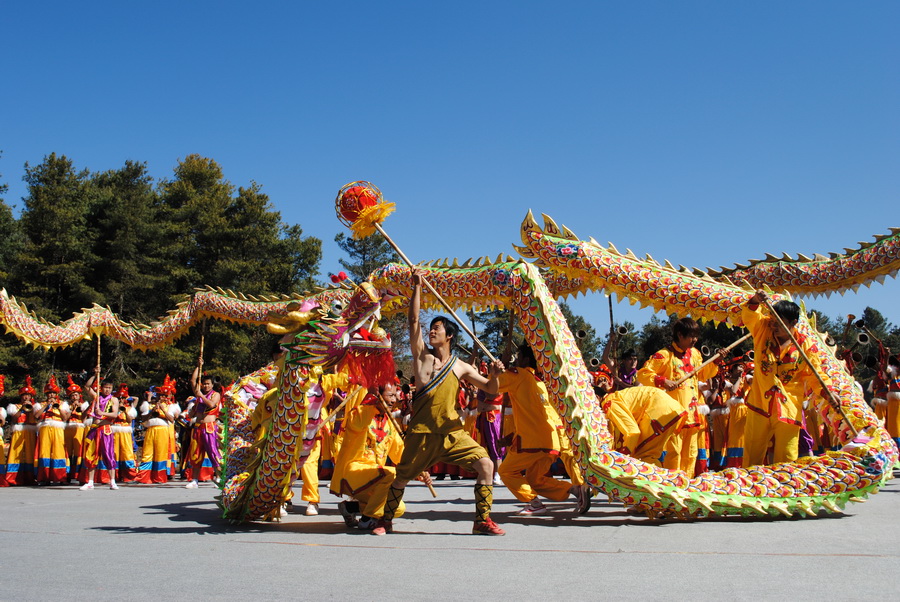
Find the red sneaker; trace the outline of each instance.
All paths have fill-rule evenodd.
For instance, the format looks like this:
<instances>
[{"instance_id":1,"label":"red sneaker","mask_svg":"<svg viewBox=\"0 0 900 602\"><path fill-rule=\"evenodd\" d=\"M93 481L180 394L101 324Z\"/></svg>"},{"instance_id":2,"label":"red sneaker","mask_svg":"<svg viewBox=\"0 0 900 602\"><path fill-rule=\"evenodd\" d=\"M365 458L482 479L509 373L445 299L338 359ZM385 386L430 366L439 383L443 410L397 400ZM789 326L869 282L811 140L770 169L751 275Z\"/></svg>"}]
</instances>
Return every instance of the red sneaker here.
<instances>
[{"instance_id":1,"label":"red sneaker","mask_svg":"<svg viewBox=\"0 0 900 602\"><path fill-rule=\"evenodd\" d=\"M384 535L392 533L392 521L390 520L379 519L376 524L376 525L372 531L372 535Z\"/></svg>"},{"instance_id":2,"label":"red sneaker","mask_svg":"<svg viewBox=\"0 0 900 602\"><path fill-rule=\"evenodd\" d=\"M500 536L505 535L505 531L499 527L496 523L489 518L484 521L476 521L474 524L472 534Z\"/></svg>"}]
</instances>

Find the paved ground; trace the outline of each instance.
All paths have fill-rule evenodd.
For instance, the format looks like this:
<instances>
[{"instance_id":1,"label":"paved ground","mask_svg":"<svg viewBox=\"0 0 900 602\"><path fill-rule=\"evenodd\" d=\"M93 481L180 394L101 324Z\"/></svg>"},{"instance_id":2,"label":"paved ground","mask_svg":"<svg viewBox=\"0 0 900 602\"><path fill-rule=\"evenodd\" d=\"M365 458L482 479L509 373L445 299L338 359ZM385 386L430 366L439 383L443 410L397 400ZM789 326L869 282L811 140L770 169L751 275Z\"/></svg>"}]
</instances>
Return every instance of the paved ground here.
<instances>
[{"instance_id":1,"label":"paved ground","mask_svg":"<svg viewBox=\"0 0 900 602\"><path fill-rule=\"evenodd\" d=\"M572 503L551 503L551 515L525 518L514 516L519 507L505 489L497 488L493 518L508 531L505 537L470 536L473 505L472 481L443 481L436 484L439 497L434 500L418 482L408 487L409 514L395 521L396 534L380 537L346 530L325 483L321 488L323 503L319 517L290 514L282 523L233 526L219 518L211 485L188 491L176 483L165 486L123 486L116 492L101 488L85 493L73 487L0 488L1 600L99 599L143 599L170 596L217 599L249 596L282 599L479 599L744 600L897 598L900 592L900 482L894 480L877 495L838 518L763 520L726 519L689 522L657 522L629 516L619 507L597 502L585 517L572 517Z\"/></svg>"}]
</instances>

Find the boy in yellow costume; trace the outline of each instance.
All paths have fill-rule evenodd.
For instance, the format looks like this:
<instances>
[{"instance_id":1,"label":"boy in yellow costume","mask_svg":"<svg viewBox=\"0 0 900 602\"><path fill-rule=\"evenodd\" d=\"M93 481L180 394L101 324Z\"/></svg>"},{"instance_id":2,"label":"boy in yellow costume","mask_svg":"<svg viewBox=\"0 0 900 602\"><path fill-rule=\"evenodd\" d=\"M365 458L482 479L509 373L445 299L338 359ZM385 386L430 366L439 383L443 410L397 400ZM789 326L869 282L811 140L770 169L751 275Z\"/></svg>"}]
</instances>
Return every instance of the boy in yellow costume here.
<instances>
[{"instance_id":1,"label":"boy in yellow costume","mask_svg":"<svg viewBox=\"0 0 900 602\"><path fill-rule=\"evenodd\" d=\"M330 489L334 494L350 497L352 501L341 501L338 506L347 526L368 530L373 528L382 515L387 492L396 475L396 468L386 465L389 459L395 463L399 463L403 450L403 440L383 408L394 408L397 401L397 387L391 383L381 387L379 394L381 401L372 393L345 414L342 424L343 438L341 447L337 454ZM401 502L393 516L398 517L403 515L406 507ZM361 521L356 519L356 512L361 513Z\"/></svg>"},{"instance_id":2,"label":"boy in yellow costume","mask_svg":"<svg viewBox=\"0 0 900 602\"><path fill-rule=\"evenodd\" d=\"M800 352L774 316L764 316L759 307L766 299L765 293L759 290L742 309L742 321L753 337L755 369L753 381L746 402L749 410L745 426L745 467L764 464L769 443L774 438L773 459L775 463L794 461L798 456L799 433L802 426L803 403L807 391L812 391L814 395L821 395L824 391L812 370L819 372L827 385L831 382L821 369L816 341L794 330L800 316L800 308L793 301L779 301L772 307L789 329L813 365L812 369L802 359Z\"/></svg>"},{"instance_id":3,"label":"boy in yellow costume","mask_svg":"<svg viewBox=\"0 0 900 602\"><path fill-rule=\"evenodd\" d=\"M544 515L548 510L538 498L538 494L554 501L562 501L573 495L577 501L576 512L583 515L590 507L590 496L587 487L552 478L548 474L553 463L560 454L561 444L556 424L560 420L554 408L550 406L546 385L535 375L536 363L531 347L523 343L518 349L516 368L502 373L498 378L500 392L508 393L513 409L513 418L515 422L515 434L499 470L499 475L504 484L518 500L527 504L519 515Z\"/></svg>"},{"instance_id":4,"label":"boy in yellow costume","mask_svg":"<svg viewBox=\"0 0 900 602\"><path fill-rule=\"evenodd\" d=\"M675 322L673 329L673 343L652 355L636 375L640 385L657 387L666 391L674 399L679 402L686 416L681 426L669 440L664 450L663 467L684 472L693 478L698 454L698 439L705 426L705 417L701 409L706 407L698 385L718 373L718 368L713 362L698 371L698 367L702 364L702 354L694 347L699 337L699 325L692 318L683 318ZM694 375L676 387L677 381L689 373Z\"/></svg>"}]
</instances>

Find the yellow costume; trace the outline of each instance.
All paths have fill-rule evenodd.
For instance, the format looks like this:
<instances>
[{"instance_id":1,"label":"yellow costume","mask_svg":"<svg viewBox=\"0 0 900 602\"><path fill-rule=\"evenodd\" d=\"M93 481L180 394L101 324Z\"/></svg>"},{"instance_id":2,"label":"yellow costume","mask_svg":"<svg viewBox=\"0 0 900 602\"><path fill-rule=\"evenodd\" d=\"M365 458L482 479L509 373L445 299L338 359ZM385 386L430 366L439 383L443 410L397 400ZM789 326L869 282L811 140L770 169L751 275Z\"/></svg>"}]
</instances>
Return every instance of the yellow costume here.
<instances>
[{"instance_id":1,"label":"yellow costume","mask_svg":"<svg viewBox=\"0 0 900 602\"><path fill-rule=\"evenodd\" d=\"M781 346L774 337L774 329L778 327L775 318L763 316L755 304L748 303L742 310L743 323L753 335L755 364L754 377L746 402L749 411L745 427L745 467L764 464L766 452L770 441L774 438L773 463L797 460L798 454L799 432L802 425L803 402L809 390L821 395L821 386L808 365L803 361L797 348L790 341ZM817 371L829 383L827 375L821 373L816 340L795 332L795 337Z\"/></svg>"},{"instance_id":2,"label":"yellow costume","mask_svg":"<svg viewBox=\"0 0 900 602\"><path fill-rule=\"evenodd\" d=\"M343 421L343 442L337 454L330 488L333 493L350 497L358 501L363 515L374 518L381 518L388 490L396 475L395 467L386 466L388 459L398 464L403 450L403 442L400 434L396 432L388 416L383 413L376 399L371 399L347 412ZM405 508L402 500L394 516L402 516ZM376 504L368 503L374 499Z\"/></svg>"},{"instance_id":3,"label":"yellow costume","mask_svg":"<svg viewBox=\"0 0 900 602\"><path fill-rule=\"evenodd\" d=\"M37 459L37 483L61 483L68 480L69 462L65 445L65 434L66 420L69 414L69 405L65 402L56 401L53 405L47 402L37 407L41 407L41 420L38 426Z\"/></svg>"},{"instance_id":4,"label":"yellow costume","mask_svg":"<svg viewBox=\"0 0 900 602\"><path fill-rule=\"evenodd\" d=\"M617 391L604 397L602 403L603 410L622 437L622 452L638 459L662 467L661 458L665 445L676 432L686 413L679 402L655 387L638 386Z\"/></svg>"},{"instance_id":5,"label":"yellow costume","mask_svg":"<svg viewBox=\"0 0 900 602\"><path fill-rule=\"evenodd\" d=\"M700 409L705 403L699 391L699 382L707 380L717 374L718 368L713 362L696 372L702 361L701 353L694 348L683 350L673 343L668 347L657 352L647 360L637 374L637 379L641 385L662 388L664 380L676 381L688 374L696 373L696 377L687 379L676 389L667 392L669 396L679 402L686 415L680 428L669 440L664 450L663 467L671 469L684 471L689 477L693 477L698 454L698 442L699 436L706 426L706 420Z\"/></svg>"},{"instance_id":6,"label":"yellow costume","mask_svg":"<svg viewBox=\"0 0 900 602\"><path fill-rule=\"evenodd\" d=\"M535 375L532 368L518 368L502 373L499 377L499 392L508 392L513 411L513 418L515 422L515 433L512 444L507 448L507 454L499 468L498 473L504 484L519 501L529 503L539 495L558 501L568 499L571 483L548 476L551 465L559 455L561 445L556 425L559 420L557 413L549 404L546 386Z\"/></svg>"}]
</instances>

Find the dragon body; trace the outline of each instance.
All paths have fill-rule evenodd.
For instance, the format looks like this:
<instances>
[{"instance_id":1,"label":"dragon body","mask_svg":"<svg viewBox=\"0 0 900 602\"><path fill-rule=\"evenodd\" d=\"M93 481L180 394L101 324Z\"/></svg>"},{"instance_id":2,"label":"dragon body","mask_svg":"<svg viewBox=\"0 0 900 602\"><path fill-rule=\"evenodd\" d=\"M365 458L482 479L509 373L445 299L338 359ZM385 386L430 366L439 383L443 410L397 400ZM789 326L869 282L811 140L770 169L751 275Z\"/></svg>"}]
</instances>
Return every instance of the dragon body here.
<instances>
[{"instance_id":1,"label":"dragon body","mask_svg":"<svg viewBox=\"0 0 900 602\"><path fill-rule=\"evenodd\" d=\"M721 272L680 269L580 239L545 216L545 227L538 227L529 213L521 227L522 246L516 248L527 261L500 258L425 265L428 280L449 302L473 308L505 307L513 310L547 380L551 399L566 423L566 430L589 484L649 516L784 515L813 516L840 512L848 501L860 501L883 485L898 457L898 449L855 388L851 378L815 326L804 315L798 327L803 335L817 339L821 363L837 391L843 414L824 401L815 408L844 449L790 463L705 473L689 479L684 473L659 468L614 451L605 416L592 391L592 380L555 299L580 292L603 291L658 310L741 327L740 309L757 287L766 284L780 293L801 294L843 290L878 280L898 270L898 230L845 256L756 263ZM109 335L136 348L153 349L169 343L205 317L268 325L282 336L287 357L236 382L226 396L229 417L228 448L222 503L226 516L236 520L268 519L275 514L310 443L324 396L318 383L322 373L335 369L358 376L366 371L342 361L346 358L369 358L386 350L385 341L354 334L370 321L380 303L385 314L402 310L413 280L408 266L392 264L375 271L361 289L345 287L302 298L255 298L217 290L200 291L163 319L149 326L124 323L107 309L95 306L56 326L36 318L3 291L0 295L0 318L8 331L37 346L68 346L96 334ZM251 409L254 398L270 413L262 430ZM298 307L305 303L320 313L297 318ZM436 307L436 300L425 292L422 303Z\"/></svg>"}]
</instances>

